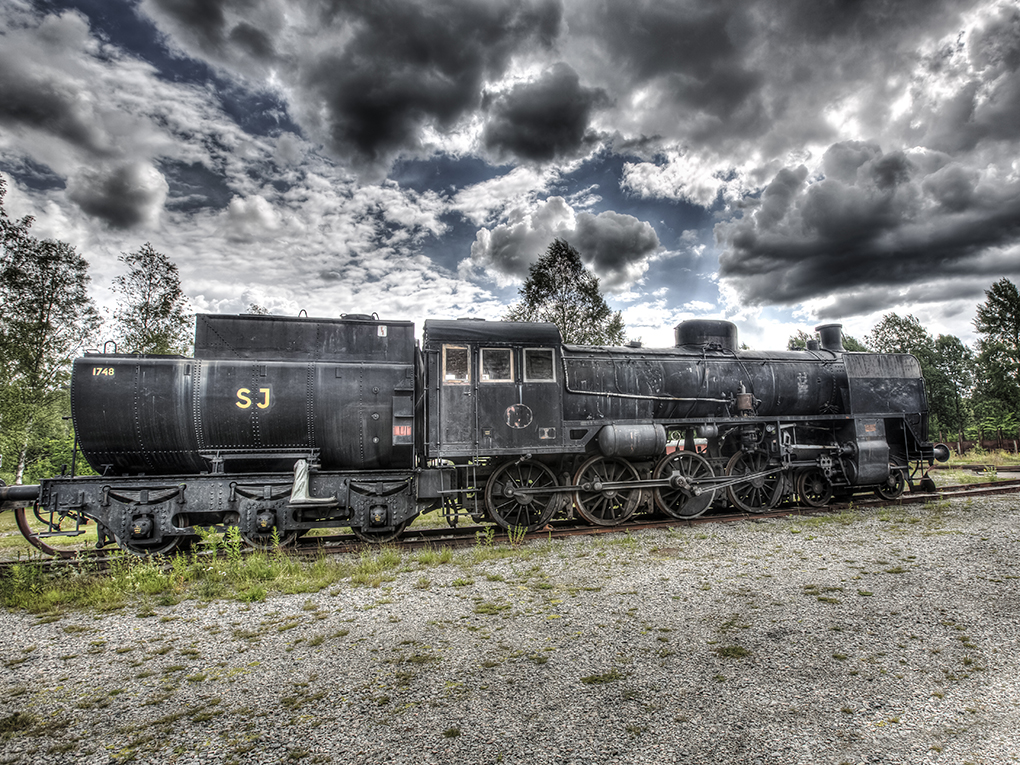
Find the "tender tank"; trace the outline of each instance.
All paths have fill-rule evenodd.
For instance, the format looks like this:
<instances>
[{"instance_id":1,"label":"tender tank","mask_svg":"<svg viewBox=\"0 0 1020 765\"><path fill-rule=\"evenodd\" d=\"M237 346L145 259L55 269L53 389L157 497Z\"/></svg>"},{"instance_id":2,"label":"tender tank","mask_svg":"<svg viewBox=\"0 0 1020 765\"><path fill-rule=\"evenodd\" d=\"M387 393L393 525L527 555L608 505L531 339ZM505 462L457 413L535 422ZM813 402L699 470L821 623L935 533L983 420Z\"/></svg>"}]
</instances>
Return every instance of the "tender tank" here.
<instances>
[{"instance_id":1,"label":"tender tank","mask_svg":"<svg viewBox=\"0 0 1020 765\"><path fill-rule=\"evenodd\" d=\"M316 451L322 469L391 469L413 467L415 343L412 323L384 321L371 317L320 319L297 317L197 315L195 357L107 354L90 353L74 362L71 391L73 419L80 446L91 467L101 474L183 474L215 471L225 464L231 473L291 469L295 460Z\"/></svg>"}]
</instances>

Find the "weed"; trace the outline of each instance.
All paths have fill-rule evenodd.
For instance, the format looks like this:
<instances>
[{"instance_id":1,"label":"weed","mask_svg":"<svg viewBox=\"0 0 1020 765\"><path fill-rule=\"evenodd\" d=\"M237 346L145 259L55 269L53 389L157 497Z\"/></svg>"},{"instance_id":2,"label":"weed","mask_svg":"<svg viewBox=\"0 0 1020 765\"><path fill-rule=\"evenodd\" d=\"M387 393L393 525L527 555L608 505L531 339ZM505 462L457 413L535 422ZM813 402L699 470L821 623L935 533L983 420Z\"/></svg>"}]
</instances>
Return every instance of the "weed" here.
<instances>
[{"instance_id":1,"label":"weed","mask_svg":"<svg viewBox=\"0 0 1020 765\"><path fill-rule=\"evenodd\" d=\"M455 738L460 736L461 732L459 728L455 727L451 727L443 730L443 736L447 738Z\"/></svg>"},{"instance_id":2,"label":"weed","mask_svg":"<svg viewBox=\"0 0 1020 765\"><path fill-rule=\"evenodd\" d=\"M451 549L447 547L443 547L439 549L428 547L418 552L415 556L415 561L420 565L425 566L440 565L452 562L453 558L453 553Z\"/></svg>"},{"instance_id":3,"label":"weed","mask_svg":"<svg viewBox=\"0 0 1020 765\"><path fill-rule=\"evenodd\" d=\"M749 656L752 652L738 645L729 645L727 646L721 646L714 649L715 653L724 658L743 658Z\"/></svg>"},{"instance_id":4,"label":"weed","mask_svg":"<svg viewBox=\"0 0 1020 765\"><path fill-rule=\"evenodd\" d=\"M0 719L0 735L23 732L32 728L36 723L36 717L30 714L21 712L15 712L11 715Z\"/></svg>"},{"instance_id":5,"label":"weed","mask_svg":"<svg viewBox=\"0 0 1020 765\"><path fill-rule=\"evenodd\" d=\"M594 685L611 683L624 678L626 676L616 668L614 668L605 673L586 676L581 678L581 683L589 685Z\"/></svg>"},{"instance_id":6,"label":"weed","mask_svg":"<svg viewBox=\"0 0 1020 765\"><path fill-rule=\"evenodd\" d=\"M483 601L475 604L474 613L486 615L496 615L503 611L511 608L510 604L502 603L497 603L489 601Z\"/></svg>"}]
</instances>

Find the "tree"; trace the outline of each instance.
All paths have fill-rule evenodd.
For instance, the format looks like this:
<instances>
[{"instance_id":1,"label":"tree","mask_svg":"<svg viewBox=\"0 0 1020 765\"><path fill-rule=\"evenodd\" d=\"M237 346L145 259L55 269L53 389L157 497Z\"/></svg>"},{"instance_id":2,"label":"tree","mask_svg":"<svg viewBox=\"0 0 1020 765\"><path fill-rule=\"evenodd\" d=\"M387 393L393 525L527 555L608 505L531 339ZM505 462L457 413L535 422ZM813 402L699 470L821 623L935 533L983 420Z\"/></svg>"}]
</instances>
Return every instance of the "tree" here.
<instances>
[{"instance_id":1,"label":"tree","mask_svg":"<svg viewBox=\"0 0 1020 765\"><path fill-rule=\"evenodd\" d=\"M972 349L955 336L939 334L935 341L935 353L934 364L941 375L944 388L937 392L942 409L939 424L955 434L962 433L973 417L970 401L974 391L975 381L975 357Z\"/></svg>"},{"instance_id":2,"label":"tree","mask_svg":"<svg viewBox=\"0 0 1020 765\"><path fill-rule=\"evenodd\" d=\"M270 310L259 304L254 302L250 302L245 314L254 315L269 315L271 314Z\"/></svg>"},{"instance_id":3,"label":"tree","mask_svg":"<svg viewBox=\"0 0 1020 765\"><path fill-rule=\"evenodd\" d=\"M802 330L797 330L796 334L789 337L787 347L788 350L804 350L807 346L808 340L819 340L818 332L809 334ZM867 352L871 350L868 346L849 335L843 334L842 339L843 346L845 350L853 352Z\"/></svg>"},{"instance_id":4,"label":"tree","mask_svg":"<svg viewBox=\"0 0 1020 765\"><path fill-rule=\"evenodd\" d=\"M852 352L871 352L871 348L865 343L856 339L852 336L844 334L843 337L843 345L845 350Z\"/></svg>"},{"instance_id":5,"label":"tree","mask_svg":"<svg viewBox=\"0 0 1020 765\"><path fill-rule=\"evenodd\" d=\"M128 273L114 278L113 289L124 297L114 316L117 323L118 347L123 351L134 353L163 354L187 353L191 342L191 328L193 319L187 299L181 287L177 266L164 254L155 250L149 242L136 252L123 254L117 258L129 268Z\"/></svg>"},{"instance_id":6,"label":"tree","mask_svg":"<svg viewBox=\"0 0 1020 765\"><path fill-rule=\"evenodd\" d=\"M556 239L538 261L530 267L528 279L520 290L521 302L511 306L503 318L509 321L542 321L554 323L559 329L565 342L590 345L622 345L625 340L623 319L620 312L613 313L599 291L599 279L582 264L580 253L564 240Z\"/></svg>"},{"instance_id":7,"label":"tree","mask_svg":"<svg viewBox=\"0 0 1020 765\"><path fill-rule=\"evenodd\" d=\"M1020 292L1014 283L1004 278L994 284L986 293L986 301L977 307L975 327L981 337L978 342L978 354L979 382L977 396L979 405L990 412L997 411L1003 414L1020 412Z\"/></svg>"},{"instance_id":8,"label":"tree","mask_svg":"<svg viewBox=\"0 0 1020 765\"><path fill-rule=\"evenodd\" d=\"M11 221L2 207L6 186L0 178L0 344L0 433L4 434L0 448L0 466L4 465L4 456L15 456L14 483L22 483L34 444L51 438L59 426L61 413L66 411L66 396L62 390L69 378L71 360L97 333L102 320L88 292L88 262L68 244L50 240L40 241L28 234L32 220Z\"/></svg>"},{"instance_id":9,"label":"tree","mask_svg":"<svg viewBox=\"0 0 1020 765\"><path fill-rule=\"evenodd\" d=\"M802 330L798 329L796 333L788 338L787 349L792 351L797 350L802 350L806 349L808 341L817 340L817 333L810 334Z\"/></svg>"},{"instance_id":10,"label":"tree","mask_svg":"<svg viewBox=\"0 0 1020 765\"><path fill-rule=\"evenodd\" d=\"M919 349L923 351L930 349L934 344L934 340L916 317L912 315L902 317L895 313L889 313L874 327L868 337L870 345L879 353L911 353L916 355L915 351Z\"/></svg>"},{"instance_id":11,"label":"tree","mask_svg":"<svg viewBox=\"0 0 1020 765\"><path fill-rule=\"evenodd\" d=\"M959 434L971 419L967 403L973 388L973 352L956 337L951 335L939 335L936 340L913 315L902 317L894 312L884 316L869 335L870 344L880 353L908 353L917 357L925 382L933 430L945 429Z\"/></svg>"}]
</instances>

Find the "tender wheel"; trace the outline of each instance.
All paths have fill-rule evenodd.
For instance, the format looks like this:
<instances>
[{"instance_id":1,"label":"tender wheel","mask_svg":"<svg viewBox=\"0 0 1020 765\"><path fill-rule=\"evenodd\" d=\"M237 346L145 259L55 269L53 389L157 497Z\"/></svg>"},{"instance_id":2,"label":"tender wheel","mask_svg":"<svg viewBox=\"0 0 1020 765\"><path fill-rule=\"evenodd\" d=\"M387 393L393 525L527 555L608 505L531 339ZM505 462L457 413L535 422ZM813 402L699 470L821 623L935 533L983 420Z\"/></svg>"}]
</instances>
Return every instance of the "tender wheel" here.
<instances>
[{"instance_id":1,"label":"tender wheel","mask_svg":"<svg viewBox=\"0 0 1020 765\"><path fill-rule=\"evenodd\" d=\"M904 492L906 484L906 468L890 465L890 469L889 476L884 483L876 487L874 491L879 498L890 501L899 498Z\"/></svg>"},{"instance_id":2,"label":"tender wheel","mask_svg":"<svg viewBox=\"0 0 1020 765\"><path fill-rule=\"evenodd\" d=\"M595 456L583 463L574 476L574 484L585 488L574 493L575 505L580 516L590 523L602 526L614 526L623 523L634 513L640 501L641 495L641 488L625 489L600 489L602 484L636 481L640 478L635 468L628 462L619 458L610 458Z\"/></svg>"},{"instance_id":3,"label":"tender wheel","mask_svg":"<svg viewBox=\"0 0 1020 765\"><path fill-rule=\"evenodd\" d=\"M150 543L133 540L118 540L119 546L127 552L140 557L146 557L158 555L167 555L185 546L185 540L191 541L186 537L179 536L175 537L166 537L155 543Z\"/></svg>"},{"instance_id":4,"label":"tender wheel","mask_svg":"<svg viewBox=\"0 0 1020 765\"><path fill-rule=\"evenodd\" d=\"M130 534L130 524L128 524L127 531L119 535L115 535L119 546L125 551L140 557L146 557L158 555L167 555L179 549L184 549L188 547L194 538L190 536L164 536L154 541L145 539L131 539ZM175 516L175 522L180 527L185 527L189 525L187 516L182 514Z\"/></svg>"},{"instance_id":5,"label":"tender wheel","mask_svg":"<svg viewBox=\"0 0 1020 765\"><path fill-rule=\"evenodd\" d=\"M375 531L367 529L352 527L352 531L359 540L371 544L385 544L396 540L403 532L410 523L410 519L390 529L383 531Z\"/></svg>"},{"instance_id":6,"label":"tender wheel","mask_svg":"<svg viewBox=\"0 0 1020 765\"><path fill-rule=\"evenodd\" d=\"M558 494L553 490L557 484L556 477L550 469L541 463L531 460L524 460L505 463L490 476L485 488L485 504L491 518L504 529L524 529L529 532L539 529L548 524L558 505Z\"/></svg>"},{"instance_id":7,"label":"tender wheel","mask_svg":"<svg viewBox=\"0 0 1020 765\"><path fill-rule=\"evenodd\" d=\"M282 535L276 534L276 544L274 544L274 532L277 528L275 522L275 512L251 501L245 501L242 505L239 523L239 531L242 539L249 547L266 551L291 545L300 537L298 531L292 531Z\"/></svg>"},{"instance_id":8,"label":"tender wheel","mask_svg":"<svg viewBox=\"0 0 1020 765\"><path fill-rule=\"evenodd\" d=\"M833 488L830 479L826 477L823 471L817 468L810 468L800 473L797 478L797 492L801 500L805 505L818 508L825 506L833 497Z\"/></svg>"},{"instance_id":9,"label":"tender wheel","mask_svg":"<svg viewBox=\"0 0 1020 765\"><path fill-rule=\"evenodd\" d=\"M726 474L731 477L754 476L745 481L728 487L727 493L731 502L745 512L757 513L764 512L778 503L782 492L782 480L779 471L768 472L764 475L755 475L769 470L767 454L759 452L746 453L739 450L729 461L726 468Z\"/></svg>"},{"instance_id":10,"label":"tender wheel","mask_svg":"<svg viewBox=\"0 0 1020 765\"><path fill-rule=\"evenodd\" d=\"M702 487L701 493L694 493L698 483L714 478L714 471L706 459L695 452L678 450L660 460L652 474L653 479L671 479L671 485L667 487L659 487L654 490L655 503L662 512L674 518L687 519L698 517L709 508L715 496L715 491Z\"/></svg>"}]
</instances>

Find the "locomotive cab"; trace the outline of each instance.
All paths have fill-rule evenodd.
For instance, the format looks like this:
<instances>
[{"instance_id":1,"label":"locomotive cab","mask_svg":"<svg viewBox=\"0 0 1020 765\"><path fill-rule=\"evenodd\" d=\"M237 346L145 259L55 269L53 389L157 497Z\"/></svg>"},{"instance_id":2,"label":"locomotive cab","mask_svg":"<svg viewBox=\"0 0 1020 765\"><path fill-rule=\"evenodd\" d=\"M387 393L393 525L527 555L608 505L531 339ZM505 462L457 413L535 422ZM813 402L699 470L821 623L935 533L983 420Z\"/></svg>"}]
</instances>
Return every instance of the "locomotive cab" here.
<instances>
[{"instance_id":1,"label":"locomotive cab","mask_svg":"<svg viewBox=\"0 0 1020 765\"><path fill-rule=\"evenodd\" d=\"M542 323L509 323L472 320L430 321L425 322L424 336L428 415L427 452L430 459L451 459L468 457L550 453L562 452L562 398L559 373L561 336L555 325Z\"/></svg>"}]
</instances>

